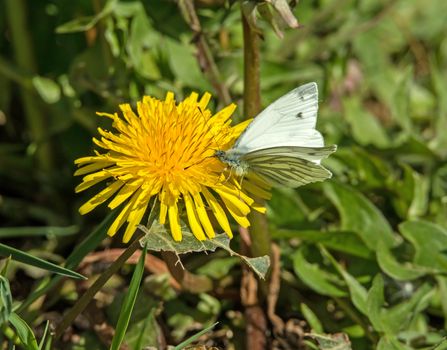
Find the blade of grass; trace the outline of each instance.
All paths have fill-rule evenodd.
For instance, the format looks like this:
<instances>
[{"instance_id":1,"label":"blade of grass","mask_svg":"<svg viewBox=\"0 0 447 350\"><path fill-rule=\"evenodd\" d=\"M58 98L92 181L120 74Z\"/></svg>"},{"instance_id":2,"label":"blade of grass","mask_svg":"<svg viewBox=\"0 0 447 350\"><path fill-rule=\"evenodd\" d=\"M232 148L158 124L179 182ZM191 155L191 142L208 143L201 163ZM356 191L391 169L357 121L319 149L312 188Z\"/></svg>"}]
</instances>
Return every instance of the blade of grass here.
<instances>
[{"instance_id":1,"label":"blade of grass","mask_svg":"<svg viewBox=\"0 0 447 350\"><path fill-rule=\"evenodd\" d=\"M141 230L134 235L134 240L130 246L124 251L112 265L106 269L92 285L82 296L68 313L66 313L64 317L55 330L55 339L59 338L65 330L85 308L104 285L124 264L132 255L135 251L141 247L139 240L143 237L144 233Z\"/></svg>"},{"instance_id":2,"label":"blade of grass","mask_svg":"<svg viewBox=\"0 0 447 350\"><path fill-rule=\"evenodd\" d=\"M46 342L47 344L47 336L51 337L51 333L48 333L49 329L49 321L47 321L45 327L43 335L39 345L39 350L42 350L45 344Z\"/></svg>"},{"instance_id":3,"label":"blade of grass","mask_svg":"<svg viewBox=\"0 0 447 350\"><path fill-rule=\"evenodd\" d=\"M69 256L66 261L65 267L72 269L76 268L85 256L96 248L103 240L106 236L106 232L109 226L118 213L116 211L110 213L96 228L93 232L82 241ZM49 282L41 284L17 307L16 312L20 312L29 307L32 303L57 285L63 277L61 276L56 276L49 281Z\"/></svg>"},{"instance_id":4,"label":"blade of grass","mask_svg":"<svg viewBox=\"0 0 447 350\"><path fill-rule=\"evenodd\" d=\"M58 236L66 236L76 234L79 230L78 226L72 225L74 226L62 227L43 226L41 227L14 227L0 228L0 238L11 238L22 237L45 236L49 235Z\"/></svg>"},{"instance_id":5,"label":"blade of grass","mask_svg":"<svg viewBox=\"0 0 447 350\"><path fill-rule=\"evenodd\" d=\"M0 243L0 256L2 255L6 257L11 256L13 260L14 260L33 266L55 273L61 275L78 279L87 279L83 275L52 263L24 252L15 248L5 245Z\"/></svg>"},{"instance_id":6,"label":"blade of grass","mask_svg":"<svg viewBox=\"0 0 447 350\"><path fill-rule=\"evenodd\" d=\"M147 244L144 247L138 263L135 268L129 287L129 288L122 305L117 325L110 349L113 350L119 350L122 342L124 338L135 303L144 271L144 266L145 260L147 253Z\"/></svg>"},{"instance_id":7,"label":"blade of grass","mask_svg":"<svg viewBox=\"0 0 447 350\"><path fill-rule=\"evenodd\" d=\"M175 347L174 346L174 350L181 350L193 342L216 326L219 322L217 322L207 327L201 331L194 335L189 338Z\"/></svg>"},{"instance_id":8,"label":"blade of grass","mask_svg":"<svg viewBox=\"0 0 447 350\"><path fill-rule=\"evenodd\" d=\"M10 287L9 282L5 277L0 275L0 324L2 324L8 321L11 313L12 311L12 299Z\"/></svg>"}]
</instances>

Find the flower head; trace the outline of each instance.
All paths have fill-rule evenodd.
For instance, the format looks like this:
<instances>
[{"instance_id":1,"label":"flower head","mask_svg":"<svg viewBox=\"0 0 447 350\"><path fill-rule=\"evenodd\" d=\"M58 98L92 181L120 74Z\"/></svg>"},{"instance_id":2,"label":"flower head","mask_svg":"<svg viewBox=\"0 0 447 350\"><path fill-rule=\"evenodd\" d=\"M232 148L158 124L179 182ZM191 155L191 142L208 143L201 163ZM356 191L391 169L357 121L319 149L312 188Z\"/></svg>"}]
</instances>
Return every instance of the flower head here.
<instances>
[{"instance_id":1,"label":"flower head","mask_svg":"<svg viewBox=\"0 0 447 350\"><path fill-rule=\"evenodd\" d=\"M80 192L103 181L107 181L106 187L78 209L81 214L86 214L99 205L111 199L108 204L109 209L121 208L119 214L108 230L108 234L112 236L127 222L123 241L128 242L147 212L151 199L156 198L160 204L159 222L164 225L168 220L173 238L179 242L182 238L180 223L180 218L184 212L192 232L199 241L214 237L215 233L210 214L231 238L232 234L227 215L228 212L243 228L249 226L247 215L253 209L263 212L265 209L257 204L252 196L268 198L270 193L255 179L246 179L241 182L215 156L216 151L229 149L249 123L249 120L231 128L231 116L236 107L233 103L214 115L206 108L211 97L207 92L199 101L198 94L193 93L183 101L176 104L173 93L168 93L164 101L146 96L137 103L137 114L133 111L129 104L120 105L123 118L117 114L97 113L112 119L114 132L98 129L101 139L93 138L94 143L106 152L95 151L96 155L77 159L75 163L80 167L74 175L85 175L81 184L76 187L76 192Z\"/></svg>"}]
</instances>

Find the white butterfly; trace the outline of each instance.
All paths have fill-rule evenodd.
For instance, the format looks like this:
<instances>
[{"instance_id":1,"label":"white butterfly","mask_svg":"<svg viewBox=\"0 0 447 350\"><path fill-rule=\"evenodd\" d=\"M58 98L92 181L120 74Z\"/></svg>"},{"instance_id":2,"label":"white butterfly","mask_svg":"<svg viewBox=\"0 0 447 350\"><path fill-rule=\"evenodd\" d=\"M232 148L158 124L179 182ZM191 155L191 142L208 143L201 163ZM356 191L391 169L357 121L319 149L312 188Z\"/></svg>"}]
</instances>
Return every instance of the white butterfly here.
<instances>
[{"instance_id":1,"label":"white butterfly","mask_svg":"<svg viewBox=\"0 0 447 350\"><path fill-rule=\"evenodd\" d=\"M336 150L336 145L325 147L322 135L315 129L318 109L318 91L316 82L312 82L296 88L272 103L259 114L240 136L233 147L226 151L219 150L215 154L222 162L227 164L238 176L244 176L252 172L271 185L276 186L296 187L330 178L332 175L330 171L320 165L321 159L325 158Z\"/></svg>"}]
</instances>

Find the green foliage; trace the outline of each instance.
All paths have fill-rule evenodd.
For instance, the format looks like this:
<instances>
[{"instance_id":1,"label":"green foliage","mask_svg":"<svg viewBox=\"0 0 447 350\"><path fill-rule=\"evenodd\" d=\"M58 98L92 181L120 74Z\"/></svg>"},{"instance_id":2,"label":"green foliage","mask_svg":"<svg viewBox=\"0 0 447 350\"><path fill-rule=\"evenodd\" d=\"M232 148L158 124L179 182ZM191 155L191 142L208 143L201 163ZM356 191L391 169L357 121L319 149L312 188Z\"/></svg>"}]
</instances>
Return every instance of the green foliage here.
<instances>
[{"instance_id":1,"label":"green foliage","mask_svg":"<svg viewBox=\"0 0 447 350\"><path fill-rule=\"evenodd\" d=\"M293 190L276 189L267 211L272 239L280 248L281 283L275 313L288 325L297 325L308 349L447 349L447 163L447 69L446 2L442 0L300 1L293 11L301 27L297 29L282 28L281 21L295 27L284 1L245 3L246 9L264 39L261 43L261 81L263 106L302 83L316 80L321 95L318 127L328 144L338 143L338 151L324 162L333 173L333 180ZM27 28L16 37L14 18L7 17L6 2L0 3L0 126L0 178L1 256L13 258L0 276L0 346L38 349L37 335L41 349L109 349L113 336L94 327L103 322L112 328L124 316L116 336L131 349L178 344L199 332L202 336L196 342L243 350L245 326L244 311L240 303L241 259L261 276L268 275L268 257L249 258L241 254L241 243L235 224L232 245L223 234L202 245L185 231L183 246L176 246L167 232L160 230L145 238L154 259L162 249L182 253L182 264L192 274L211 279L214 290L196 295L182 292L158 261L148 259L151 273L138 290L133 283L131 303L122 303L132 275L143 278L143 259L136 268L127 265L98 293L96 302L60 340L52 339L46 321L54 315L58 321L85 290L85 284L52 273L93 278L100 274L103 263L91 262L95 251L121 249L120 234L110 240L105 233L114 215L106 217L107 209L80 218L77 209L92 194L74 195L73 160L91 153L91 139L98 125L110 129L105 119L96 117L95 111L117 112L119 103L134 102L146 94L162 98L169 89L180 99L193 91L217 93L197 46L197 33L192 30L175 2L124 0L63 2L8 1L8 8L26 2ZM220 77L238 108L234 121L241 118L240 100L243 92L242 39L239 3L228 6L209 6L207 1L199 1L198 18ZM17 47L31 41L26 66ZM292 335L271 333L272 340L292 340ZM216 98L214 102L216 110L225 104ZM33 265L46 270L37 274ZM121 313L120 304L129 306Z\"/></svg>"}]
</instances>

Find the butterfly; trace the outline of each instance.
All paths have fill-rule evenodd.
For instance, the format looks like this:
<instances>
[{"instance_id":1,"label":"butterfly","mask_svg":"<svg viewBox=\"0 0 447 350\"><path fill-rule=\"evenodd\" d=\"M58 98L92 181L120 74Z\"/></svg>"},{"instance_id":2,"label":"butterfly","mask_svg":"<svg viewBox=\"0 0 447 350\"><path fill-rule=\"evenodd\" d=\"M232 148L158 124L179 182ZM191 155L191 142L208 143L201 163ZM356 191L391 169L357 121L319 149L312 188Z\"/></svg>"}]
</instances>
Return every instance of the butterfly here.
<instances>
[{"instance_id":1,"label":"butterfly","mask_svg":"<svg viewBox=\"0 0 447 350\"><path fill-rule=\"evenodd\" d=\"M237 176L242 177L248 174L253 173L272 186L297 187L313 182L324 181L332 176L331 172L321 165L321 160L336 151L337 145L325 146L322 135L315 129L318 109L318 87L314 81L296 88L278 99L263 110L249 125L239 137L232 148L225 151L221 150L215 151L215 156L229 167Z\"/></svg>"}]
</instances>

